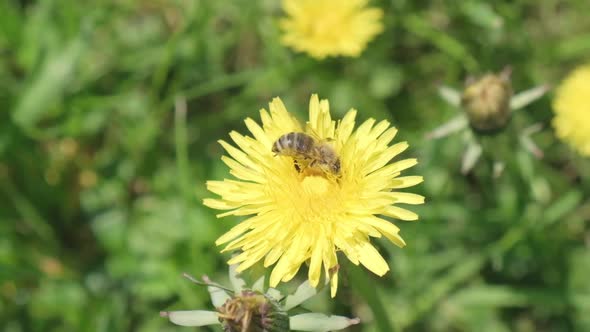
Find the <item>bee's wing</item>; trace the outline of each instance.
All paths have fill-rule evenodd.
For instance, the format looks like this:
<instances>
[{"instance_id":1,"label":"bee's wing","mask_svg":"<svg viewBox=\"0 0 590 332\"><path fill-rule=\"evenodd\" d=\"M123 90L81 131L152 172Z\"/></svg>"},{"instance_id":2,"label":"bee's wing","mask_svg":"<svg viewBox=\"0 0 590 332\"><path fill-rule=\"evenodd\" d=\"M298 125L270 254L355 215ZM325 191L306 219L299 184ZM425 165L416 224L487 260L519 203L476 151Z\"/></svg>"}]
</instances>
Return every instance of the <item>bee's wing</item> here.
<instances>
[{"instance_id":1,"label":"bee's wing","mask_svg":"<svg viewBox=\"0 0 590 332\"><path fill-rule=\"evenodd\" d=\"M317 141L321 141L322 140L320 137L319 133L308 123L306 124L305 133L307 134Z\"/></svg>"},{"instance_id":2,"label":"bee's wing","mask_svg":"<svg viewBox=\"0 0 590 332\"><path fill-rule=\"evenodd\" d=\"M332 137L324 138L320 137L319 133L312 127L308 123L306 126L306 133L312 137L316 142L318 142L322 143L327 142L329 143L334 142L335 139Z\"/></svg>"}]
</instances>

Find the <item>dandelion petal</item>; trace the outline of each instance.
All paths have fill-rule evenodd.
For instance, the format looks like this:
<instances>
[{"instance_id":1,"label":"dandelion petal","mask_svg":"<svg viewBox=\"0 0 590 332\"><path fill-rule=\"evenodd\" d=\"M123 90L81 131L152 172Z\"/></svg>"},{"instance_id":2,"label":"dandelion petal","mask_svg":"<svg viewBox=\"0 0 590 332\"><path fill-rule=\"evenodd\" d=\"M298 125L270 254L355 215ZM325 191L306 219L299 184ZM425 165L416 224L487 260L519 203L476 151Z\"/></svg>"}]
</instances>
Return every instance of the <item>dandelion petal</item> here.
<instances>
[{"instance_id":1,"label":"dandelion petal","mask_svg":"<svg viewBox=\"0 0 590 332\"><path fill-rule=\"evenodd\" d=\"M200 326L215 325L220 324L219 319L217 312L200 310L188 310L186 311L180 311L162 312L161 315L168 318L172 323L183 326Z\"/></svg>"},{"instance_id":2,"label":"dandelion petal","mask_svg":"<svg viewBox=\"0 0 590 332\"><path fill-rule=\"evenodd\" d=\"M317 313L306 313L293 316L290 317L290 328L295 331L313 331L320 332L340 330L359 323L361 321L357 318L350 318L342 316L329 316Z\"/></svg>"}]
</instances>

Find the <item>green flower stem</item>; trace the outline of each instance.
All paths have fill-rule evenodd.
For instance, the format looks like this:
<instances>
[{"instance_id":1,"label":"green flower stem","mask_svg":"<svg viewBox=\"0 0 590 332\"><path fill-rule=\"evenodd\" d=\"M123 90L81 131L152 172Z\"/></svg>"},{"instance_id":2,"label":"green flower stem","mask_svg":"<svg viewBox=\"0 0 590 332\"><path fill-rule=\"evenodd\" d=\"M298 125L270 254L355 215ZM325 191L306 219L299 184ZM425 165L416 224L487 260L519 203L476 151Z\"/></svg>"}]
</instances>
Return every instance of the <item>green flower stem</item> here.
<instances>
[{"instance_id":1,"label":"green flower stem","mask_svg":"<svg viewBox=\"0 0 590 332\"><path fill-rule=\"evenodd\" d=\"M56 250L58 246L58 242L57 237L49 222L41 214L36 208L34 204L14 186L14 184L10 178L6 177L0 179L0 189L4 192L5 196L11 199L16 210L20 216L22 221L28 224L27 226L44 242L44 245L52 249L52 251Z\"/></svg>"},{"instance_id":2,"label":"green flower stem","mask_svg":"<svg viewBox=\"0 0 590 332\"><path fill-rule=\"evenodd\" d=\"M189 88L183 91L179 91L177 95L182 95L187 99L195 99L212 93L243 85L253 80L257 76L261 74L261 69L253 69L219 76L210 80L205 83ZM165 99L162 103L164 109L175 102L175 96L170 97L172 98Z\"/></svg>"},{"instance_id":3,"label":"green flower stem","mask_svg":"<svg viewBox=\"0 0 590 332\"><path fill-rule=\"evenodd\" d=\"M186 115L187 109L186 100L182 97L176 97L175 106L175 141L176 163L178 174L178 186L186 202L190 202L192 199L191 186L192 183L189 169L188 144L186 122Z\"/></svg>"},{"instance_id":4,"label":"green flower stem","mask_svg":"<svg viewBox=\"0 0 590 332\"><path fill-rule=\"evenodd\" d=\"M367 271L348 263L347 268L348 276L350 279L351 283L354 287L359 295L364 299L371 309L378 327L380 331L387 332L391 332L396 331L391 322L384 307L384 303L380 298L377 289L374 284L374 281L369 279Z\"/></svg>"}]
</instances>

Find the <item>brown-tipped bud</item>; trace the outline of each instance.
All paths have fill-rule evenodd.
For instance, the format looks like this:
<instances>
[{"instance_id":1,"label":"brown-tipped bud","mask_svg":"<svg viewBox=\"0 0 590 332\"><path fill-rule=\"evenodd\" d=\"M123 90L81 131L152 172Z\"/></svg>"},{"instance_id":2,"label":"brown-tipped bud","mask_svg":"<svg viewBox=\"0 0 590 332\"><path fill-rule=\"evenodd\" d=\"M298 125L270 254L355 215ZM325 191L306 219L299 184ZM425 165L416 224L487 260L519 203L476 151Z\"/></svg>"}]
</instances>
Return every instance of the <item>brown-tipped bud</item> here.
<instances>
[{"instance_id":1,"label":"brown-tipped bud","mask_svg":"<svg viewBox=\"0 0 590 332\"><path fill-rule=\"evenodd\" d=\"M467 114L471 126L477 133L488 134L501 130L507 125L511 117L510 100L512 96L512 91L510 79L510 70L506 69L498 74L487 74L477 80L468 83L462 94L461 103Z\"/></svg>"},{"instance_id":2,"label":"brown-tipped bud","mask_svg":"<svg viewBox=\"0 0 590 332\"><path fill-rule=\"evenodd\" d=\"M245 290L239 295L237 295L227 300L224 305L218 308L218 315L225 332L286 332L290 331L289 320L288 314L282 309L277 301L259 292L249 290Z\"/></svg>"}]
</instances>

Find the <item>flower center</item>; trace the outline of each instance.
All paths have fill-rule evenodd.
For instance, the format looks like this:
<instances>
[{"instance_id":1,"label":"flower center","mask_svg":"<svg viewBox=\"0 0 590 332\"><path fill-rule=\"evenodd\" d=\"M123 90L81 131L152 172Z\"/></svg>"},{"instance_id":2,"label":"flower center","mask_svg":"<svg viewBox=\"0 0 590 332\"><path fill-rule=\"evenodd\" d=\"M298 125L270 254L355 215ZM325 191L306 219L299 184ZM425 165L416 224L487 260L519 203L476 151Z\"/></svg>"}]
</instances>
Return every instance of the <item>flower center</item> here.
<instances>
[{"instance_id":1,"label":"flower center","mask_svg":"<svg viewBox=\"0 0 590 332\"><path fill-rule=\"evenodd\" d=\"M311 23L310 29L311 35L317 38L325 38L338 39L337 37L341 36L341 30L346 26L347 14L338 12L339 13L330 13L329 9L322 13L322 17L318 19L314 19Z\"/></svg>"},{"instance_id":2,"label":"flower center","mask_svg":"<svg viewBox=\"0 0 590 332\"><path fill-rule=\"evenodd\" d=\"M299 190L291 195L290 199L292 206L303 221L310 222L329 222L336 219L338 214L341 209L341 203L340 188L338 183L321 175L308 175L299 181Z\"/></svg>"},{"instance_id":3,"label":"flower center","mask_svg":"<svg viewBox=\"0 0 590 332\"><path fill-rule=\"evenodd\" d=\"M302 188L307 195L314 196L320 196L325 194L328 190L331 184L329 180L321 176L306 176L301 183Z\"/></svg>"}]
</instances>

